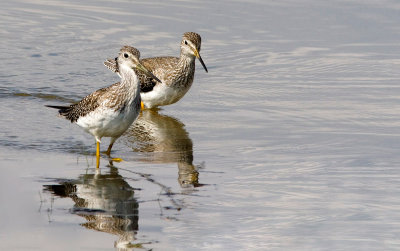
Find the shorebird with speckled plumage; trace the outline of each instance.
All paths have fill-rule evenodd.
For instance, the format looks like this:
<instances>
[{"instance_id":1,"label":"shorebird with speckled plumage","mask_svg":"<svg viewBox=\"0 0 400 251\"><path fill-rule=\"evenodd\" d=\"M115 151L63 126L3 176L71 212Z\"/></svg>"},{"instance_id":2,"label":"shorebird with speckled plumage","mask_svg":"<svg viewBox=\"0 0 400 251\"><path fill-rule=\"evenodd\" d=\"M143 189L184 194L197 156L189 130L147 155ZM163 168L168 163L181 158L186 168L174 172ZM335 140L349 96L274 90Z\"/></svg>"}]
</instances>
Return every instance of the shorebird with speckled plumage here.
<instances>
[{"instance_id":1,"label":"shorebird with speckled plumage","mask_svg":"<svg viewBox=\"0 0 400 251\"><path fill-rule=\"evenodd\" d=\"M140 92L142 101L141 104L142 109L147 108L151 109L155 107L169 105L179 101L187 92L190 88L193 82L195 70L195 60L197 57L207 73L208 71L200 55L201 42L201 38L199 34L192 32L187 32L183 34L180 46L180 57L160 57L146 58L141 60L142 64L162 81L158 82L153 78L138 72L137 73L139 77L141 85ZM117 60L113 59L109 59L103 63L104 65L114 72L119 73Z\"/></svg>"},{"instance_id":2,"label":"shorebird with speckled plumage","mask_svg":"<svg viewBox=\"0 0 400 251\"><path fill-rule=\"evenodd\" d=\"M140 82L136 72L142 72L156 81L161 81L142 65L139 60L140 54L136 48L128 46L124 46L120 51L119 55L116 59L117 67L121 81L110 86L98 90L85 97L78 103L67 106L58 106L48 105L48 107L59 109L59 114L74 123L81 127L87 132L94 136L97 144L96 150L97 164L99 168L100 148L101 137L111 137L110 144L105 154L110 155L111 149L115 141L124 133L137 117L140 111Z\"/></svg>"}]
</instances>

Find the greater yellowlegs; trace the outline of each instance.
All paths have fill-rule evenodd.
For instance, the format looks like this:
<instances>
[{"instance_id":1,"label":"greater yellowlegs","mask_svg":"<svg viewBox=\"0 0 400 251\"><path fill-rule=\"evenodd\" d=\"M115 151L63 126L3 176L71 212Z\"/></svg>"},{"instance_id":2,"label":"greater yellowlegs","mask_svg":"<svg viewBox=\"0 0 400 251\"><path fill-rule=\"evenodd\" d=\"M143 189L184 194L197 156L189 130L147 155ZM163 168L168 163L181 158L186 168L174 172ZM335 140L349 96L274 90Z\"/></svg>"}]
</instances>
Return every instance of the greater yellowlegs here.
<instances>
[{"instance_id":1,"label":"greater yellowlegs","mask_svg":"<svg viewBox=\"0 0 400 251\"><path fill-rule=\"evenodd\" d=\"M58 106L48 105L48 107L59 109L59 114L74 123L74 122L86 131L94 136L97 143L96 151L97 163L98 168L100 153L100 143L102 137L111 137L110 144L106 153L109 156L113 144L127 129L137 117L140 111L140 83L134 69L140 70L151 78L159 81L157 77L155 76L141 64L139 60L140 54L137 49L129 46L125 46L121 48L119 55L115 60L118 71L122 81L98 90L87 96L77 103L69 106Z\"/></svg>"},{"instance_id":2,"label":"greater yellowlegs","mask_svg":"<svg viewBox=\"0 0 400 251\"><path fill-rule=\"evenodd\" d=\"M199 34L192 32L185 32L183 36L180 47L181 48L180 57L160 57L146 58L141 61L143 65L162 81L159 83L153 78L137 72L141 83L141 89L142 109L146 108L150 108L172 104L180 100L190 88L193 81L195 70L195 60L197 57L207 73L208 71L200 55L201 39ZM119 74L120 75L116 59L109 59L103 63L111 70Z\"/></svg>"}]
</instances>

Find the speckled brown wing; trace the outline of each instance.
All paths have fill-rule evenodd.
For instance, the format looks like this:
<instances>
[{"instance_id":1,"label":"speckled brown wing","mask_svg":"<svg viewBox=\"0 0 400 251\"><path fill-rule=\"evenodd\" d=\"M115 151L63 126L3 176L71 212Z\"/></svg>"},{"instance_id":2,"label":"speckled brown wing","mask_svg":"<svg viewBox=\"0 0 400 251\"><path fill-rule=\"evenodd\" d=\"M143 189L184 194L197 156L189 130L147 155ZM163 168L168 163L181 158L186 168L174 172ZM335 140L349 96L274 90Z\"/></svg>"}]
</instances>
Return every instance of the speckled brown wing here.
<instances>
[{"instance_id":1,"label":"speckled brown wing","mask_svg":"<svg viewBox=\"0 0 400 251\"><path fill-rule=\"evenodd\" d=\"M95 110L107 97L109 95L113 93L111 89L119 88L118 87L120 83L119 82L112 85L98 90L90 94L84 98L80 102L67 106L56 106L46 105L49 107L59 109L59 114L72 122L76 122L79 118L85 116L89 113Z\"/></svg>"},{"instance_id":2,"label":"speckled brown wing","mask_svg":"<svg viewBox=\"0 0 400 251\"><path fill-rule=\"evenodd\" d=\"M152 90L157 83L157 81L152 78L151 78L144 74L140 71L135 69L136 70L134 70L138 77L139 77L141 85L141 92L148 92ZM117 61L114 59L106 59L108 60L104 61L104 65L110 70L115 73L119 73L118 68ZM151 69L147 68L148 69L151 71Z\"/></svg>"},{"instance_id":3,"label":"speckled brown wing","mask_svg":"<svg viewBox=\"0 0 400 251\"><path fill-rule=\"evenodd\" d=\"M146 58L141 60L141 63L150 71L157 77L161 79L166 79L172 76L165 76L168 70L173 69L179 63L179 58L175 57L154 57L152 58ZM148 92L153 90L154 86L160 83L154 79L148 76L141 71L135 70L135 72L139 78L141 85L141 92ZM108 59L103 63L107 68L116 73L118 73L118 67L115 59Z\"/></svg>"},{"instance_id":4,"label":"speckled brown wing","mask_svg":"<svg viewBox=\"0 0 400 251\"><path fill-rule=\"evenodd\" d=\"M141 60L142 64L148 69L157 77L164 80L170 76L168 76L164 75L171 69L176 68L174 67L178 64L179 58L173 57L155 57L151 58L146 58ZM141 85L141 92L148 92L152 90L157 84L161 84L154 79L148 76L141 72L136 72L139 77Z\"/></svg>"},{"instance_id":5,"label":"speckled brown wing","mask_svg":"<svg viewBox=\"0 0 400 251\"><path fill-rule=\"evenodd\" d=\"M108 59L102 63L110 70L115 73L118 73L118 67L116 59Z\"/></svg>"},{"instance_id":6,"label":"speckled brown wing","mask_svg":"<svg viewBox=\"0 0 400 251\"><path fill-rule=\"evenodd\" d=\"M119 72L118 71L118 67L116 59L107 59L103 64L110 70L115 73Z\"/></svg>"}]
</instances>

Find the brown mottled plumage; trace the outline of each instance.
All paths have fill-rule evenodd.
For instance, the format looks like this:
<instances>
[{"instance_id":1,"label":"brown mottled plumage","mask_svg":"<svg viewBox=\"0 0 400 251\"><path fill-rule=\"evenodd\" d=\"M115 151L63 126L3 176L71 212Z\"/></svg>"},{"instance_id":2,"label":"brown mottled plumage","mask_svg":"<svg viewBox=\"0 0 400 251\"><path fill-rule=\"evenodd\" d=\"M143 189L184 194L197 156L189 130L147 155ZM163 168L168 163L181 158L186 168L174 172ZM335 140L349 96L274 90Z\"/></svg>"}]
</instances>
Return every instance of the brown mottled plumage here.
<instances>
[{"instance_id":1,"label":"brown mottled plumage","mask_svg":"<svg viewBox=\"0 0 400 251\"><path fill-rule=\"evenodd\" d=\"M127 93L120 91L123 87L121 82L118 82L110 86L102 88L90 94L84 98L80 102L67 106L54 106L46 105L49 107L59 109L59 114L72 122L76 122L80 117L84 117L89 113L97 109L101 105L107 107L116 111L121 110L125 106L125 102L128 98ZM140 57L140 52L136 48L129 46L123 46L119 52L128 52L139 59ZM118 56L115 59L115 66L119 68L118 61ZM141 71L135 71L136 73Z\"/></svg>"},{"instance_id":2,"label":"brown mottled plumage","mask_svg":"<svg viewBox=\"0 0 400 251\"><path fill-rule=\"evenodd\" d=\"M46 105L49 107L59 109L59 114L67 119L71 121L71 123L76 122L79 118L84 116L98 108L100 104L104 101L110 101L110 97L113 92L119 88L120 82L119 82L110 86L102 88L90 94L84 98L80 102L67 106L56 106ZM122 105L121 99L117 98L111 102L104 102L108 107L113 108L117 111Z\"/></svg>"},{"instance_id":3,"label":"brown mottled plumage","mask_svg":"<svg viewBox=\"0 0 400 251\"><path fill-rule=\"evenodd\" d=\"M129 46L125 46L121 48L119 55L116 59L116 65L122 81L98 90L87 96L77 103L69 106L47 106L49 107L59 109L59 114L72 122L74 122L86 131L94 136L97 142L97 149L96 151L97 159L99 159L100 143L102 137L111 137L110 145L106 153L109 155L113 144L117 138L121 136L137 117L140 110L140 83L134 69L141 70L153 78L158 79L142 65L139 60L140 54L138 50Z\"/></svg>"},{"instance_id":4,"label":"brown mottled plumage","mask_svg":"<svg viewBox=\"0 0 400 251\"><path fill-rule=\"evenodd\" d=\"M187 32L182 36L180 57L160 57L146 58L141 60L141 63L163 82L158 84L154 79L139 72L136 72L140 80L141 86L141 97L145 107L150 108L165 105L173 104L183 97L190 88L193 81L195 69L195 58L197 57L206 71L208 71L199 53L201 48L201 38L199 34L192 32ZM109 59L103 64L112 71L118 73L117 61L113 59Z\"/></svg>"}]
</instances>

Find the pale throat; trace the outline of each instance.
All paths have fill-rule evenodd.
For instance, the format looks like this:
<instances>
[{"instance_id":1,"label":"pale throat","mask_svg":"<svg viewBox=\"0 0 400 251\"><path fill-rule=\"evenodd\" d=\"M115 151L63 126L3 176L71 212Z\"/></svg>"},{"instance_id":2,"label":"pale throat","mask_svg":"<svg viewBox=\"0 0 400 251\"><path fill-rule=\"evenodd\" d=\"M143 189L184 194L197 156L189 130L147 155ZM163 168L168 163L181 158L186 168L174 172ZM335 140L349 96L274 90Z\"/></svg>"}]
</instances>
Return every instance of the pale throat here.
<instances>
[{"instance_id":1,"label":"pale throat","mask_svg":"<svg viewBox=\"0 0 400 251\"><path fill-rule=\"evenodd\" d=\"M138 80L138 78L136 74L132 68L128 66L124 65L121 65L119 69L119 73L121 76L121 80L122 82L126 82L129 84L137 84Z\"/></svg>"}]
</instances>

